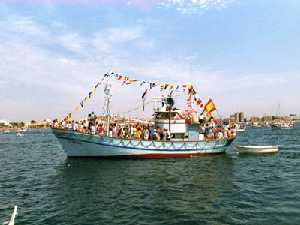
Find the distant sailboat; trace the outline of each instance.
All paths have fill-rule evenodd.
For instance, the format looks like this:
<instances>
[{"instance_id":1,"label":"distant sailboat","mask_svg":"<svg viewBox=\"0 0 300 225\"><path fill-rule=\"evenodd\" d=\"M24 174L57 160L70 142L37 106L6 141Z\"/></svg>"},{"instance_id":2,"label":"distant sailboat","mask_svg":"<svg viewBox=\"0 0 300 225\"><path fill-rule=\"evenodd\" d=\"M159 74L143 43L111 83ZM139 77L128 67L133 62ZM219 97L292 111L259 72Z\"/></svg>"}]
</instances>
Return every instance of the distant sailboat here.
<instances>
[{"instance_id":1,"label":"distant sailboat","mask_svg":"<svg viewBox=\"0 0 300 225\"><path fill-rule=\"evenodd\" d=\"M288 119L283 119L281 115L280 114L280 104L278 104L278 106L276 114L277 119L276 119L271 123L271 127L274 129L292 129L294 126L294 124L292 120Z\"/></svg>"}]
</instances>

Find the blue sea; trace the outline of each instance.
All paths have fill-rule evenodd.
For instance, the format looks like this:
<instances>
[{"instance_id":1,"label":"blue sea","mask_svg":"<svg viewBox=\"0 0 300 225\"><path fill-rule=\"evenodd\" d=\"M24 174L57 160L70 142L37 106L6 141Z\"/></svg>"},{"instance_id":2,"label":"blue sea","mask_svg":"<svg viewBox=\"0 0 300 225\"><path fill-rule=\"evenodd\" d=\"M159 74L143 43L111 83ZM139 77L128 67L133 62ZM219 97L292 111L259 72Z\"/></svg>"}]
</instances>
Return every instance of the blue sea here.
<instances>
[{"instance_id":1,"label":"blue sea","mask_svg":"<svg viewBox=\"0 0 300 225\"><path fill-rule=\"evenodd\" d=\"M50 130L33 130L26 132L23 137L17 137L15 133L5 134L0 134L0 224L9 219L14 205L18 205L18 214L16 218L16 225L116 225L136 224L162 225L175 224L182 225L186 224L239 225L245 224L296 225L300 224L300 124L290 130L280 130L249 128L245 133L240 133L237 139L233 144L280 144L280 153L271 155L238 155L232 145L224 155L182 159L108 160L92 159L67 159L63 150Z\"/></svg>"}]
</instances>

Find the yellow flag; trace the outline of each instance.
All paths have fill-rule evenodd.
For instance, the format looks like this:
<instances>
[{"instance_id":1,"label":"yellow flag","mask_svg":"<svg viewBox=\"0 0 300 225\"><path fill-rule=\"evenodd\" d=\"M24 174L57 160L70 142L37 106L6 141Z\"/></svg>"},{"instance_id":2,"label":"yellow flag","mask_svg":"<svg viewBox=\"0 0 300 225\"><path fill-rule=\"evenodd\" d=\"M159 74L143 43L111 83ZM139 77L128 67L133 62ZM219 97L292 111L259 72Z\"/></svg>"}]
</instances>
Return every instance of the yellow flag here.
<instances>
[{"instance_id":1,"label":"yellow flag","mask_svg":"<svg viewBox=\"0 0 300 225\"><path fill-rule=\"evenodd\" d=\"M75 110L76 112L80 112L81 107L80 106L79 104L78 106L76 106Z\"/></svg>"},{"instance_id":2,"label":"yellow flag","mask_svg":"<svg viewBox=\"0 0 300 225\"><path fill-rule=\"evenodd\" d=\"M92 95L95 95L96 92L96 88L94 87L92 91Z\"/></svg>"},{"instance_id":3,"label":"yellow flag","mask_svg":"<svg viewBox=\"0 0 300 225\"><path fill-rule=\"evenodd\" d=\"M160 91L163 91L164 90L165 84L161 83L160 86Z\"/></svg>"},{"instance_id":4,"label":"yellow flag","mask_svg":"<svg viewBox=\"0 0 300 225\"><path fill-rule=\"evenodd\" d=\"M129 80L125 83L128 85L128 84L132 84L138 81L136 80Z\"/></svg>"},{"instance_id":5,"label":"yellow flag","mask_svg":"<svg viewBox=\"0 0 300 225\"><path fill-rule=\"evenodd\" d=\"M210 113L216 110L216 108L214 103L211 98L210 100L209 98L209 100L204 107L204 111L207 111L205 112Z\"/></svg>"}]
</instances>

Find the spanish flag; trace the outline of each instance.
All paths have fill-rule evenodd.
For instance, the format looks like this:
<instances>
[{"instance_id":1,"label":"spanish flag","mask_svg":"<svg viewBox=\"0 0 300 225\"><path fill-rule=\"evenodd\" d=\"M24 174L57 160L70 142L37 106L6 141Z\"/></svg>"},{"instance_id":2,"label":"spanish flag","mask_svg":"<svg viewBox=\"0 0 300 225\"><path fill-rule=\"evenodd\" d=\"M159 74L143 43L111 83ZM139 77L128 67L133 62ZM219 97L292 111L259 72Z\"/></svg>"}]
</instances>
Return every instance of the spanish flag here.
<instances>
[{"instance_id":1,"label":"spanish flag","mask_svg":"<svg viewBox=\"0 0 300 225\"><path fill-rule=\"evenodd\" d=\"M216 110L216 108L214 102L213 103L212 99L208 99L210 100L205 104L204 109L204 111L210 114L212 112Z\"/></svg>"}]
</instances>

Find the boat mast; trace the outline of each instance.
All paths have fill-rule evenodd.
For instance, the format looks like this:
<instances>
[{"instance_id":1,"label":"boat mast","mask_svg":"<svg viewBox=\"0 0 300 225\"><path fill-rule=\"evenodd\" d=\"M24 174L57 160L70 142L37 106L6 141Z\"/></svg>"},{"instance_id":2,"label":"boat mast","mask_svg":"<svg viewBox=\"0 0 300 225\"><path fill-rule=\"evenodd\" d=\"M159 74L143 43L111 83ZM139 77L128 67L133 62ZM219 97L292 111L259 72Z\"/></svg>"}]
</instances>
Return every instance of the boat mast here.
<instances>
[{"instance_id":1,"label":"boat mast","mask_svg":"<svg viewBox=\"0 0 300 225\"><path fill-rule=\"evenodd\" d=\"M104 87L104 95L105 93L104 100L104 113L107 118L107 136L109 136L110 119L111 115L110 114L110 106L112 94L111 93L111 84L109 83L109 79L108 79Z\"/></svg>"}]
</instances>

